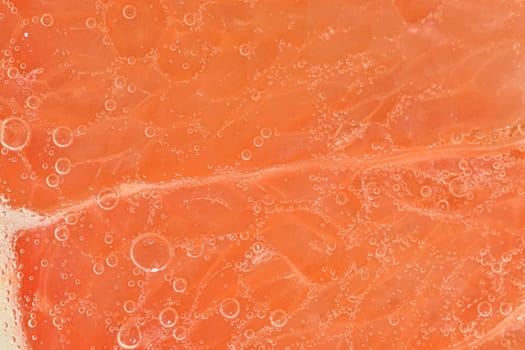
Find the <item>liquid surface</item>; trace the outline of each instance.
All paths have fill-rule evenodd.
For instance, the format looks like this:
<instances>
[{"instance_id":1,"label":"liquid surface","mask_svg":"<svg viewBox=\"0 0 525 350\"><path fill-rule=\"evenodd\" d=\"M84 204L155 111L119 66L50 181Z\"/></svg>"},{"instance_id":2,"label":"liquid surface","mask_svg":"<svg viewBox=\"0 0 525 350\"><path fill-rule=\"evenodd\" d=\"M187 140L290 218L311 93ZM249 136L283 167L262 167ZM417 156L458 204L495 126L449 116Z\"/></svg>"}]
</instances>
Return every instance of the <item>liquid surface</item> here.
<instances>
[{"instance_id":1,"label":"liquid surface","mask_svg":"<svg viewBox=\"0 0 525 350\"><path fill-rule=\"evenodd\" d=\"M378 1L164 0L3 1L0 7L0 265L1 349L79 349L96 350L141 349L241 350L296 349L326 350L359 349L525 349L525 117L524 3L517 0L385 0Z\"/></svg>"}]
</instances>

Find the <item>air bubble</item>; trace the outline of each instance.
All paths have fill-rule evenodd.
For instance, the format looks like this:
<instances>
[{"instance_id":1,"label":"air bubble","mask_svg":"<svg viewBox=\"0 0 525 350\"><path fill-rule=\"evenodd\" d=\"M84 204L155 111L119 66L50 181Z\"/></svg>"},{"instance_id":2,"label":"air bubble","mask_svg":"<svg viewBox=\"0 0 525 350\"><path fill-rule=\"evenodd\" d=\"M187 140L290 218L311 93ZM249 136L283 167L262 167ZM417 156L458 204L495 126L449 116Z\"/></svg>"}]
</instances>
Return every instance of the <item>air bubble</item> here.
<instances>
[{"instance_id":1,"label":"air bubble","mask_svg":"<svg viewBox=\"0 0 525 350\"><path fill-rule=\"evenodd\" d=\"M239 49L240 55L246 57L250 55L251 51L251 47L249 43L244 43L246 44L242 44Z\"/></svg>"},{"instance_id":2,"label":"air bubble","mask_svg":"<svg viewBox=\"0 0 525 350\"><path fill-rule=\"evenodd\" d=\"M30 138L31 134L29 124L23 120L19 118L15 117L10 117L3 121L0 127L0 143L7 149L13 151L19 151L28 145Z\"/></svg>"},{"instance_id":3,"label":"air bubble","mask_svg":"<svg viewBox=\"0 0 525 350\"><path fill-rule=\"evenodd\" d=\"M115 110L117 106L117 104L115 100L113 99L107 99L104 104L105 109L109 112L111 112Z\"/></svg>"},{"instance_id":4,"label":"air bubble","mask_svg":"<svg viewBox=\"0 0 525 350\"><path fill-rule=\"evenodd\" d=\"M9 67L7 71L7 75L10 79L14 79L18 77L19 73L19 70L15 67Z\"/></svg>"},{"instance_id":5,"label":"air bubble","mask_svg":"<svg viewBox=\"0 0 525 350\"><path fill-rule=\"evenodd\" d=\"M172 334L173 338L177 341L183 341L187 336L187 329L183 326L179 326L174 329Z\"/></svg>"},{"instance_id":6,"label":"air bubble","mask_svg":"<svg viewBox=\"0 0 525 350\"><path fill-rule=\"evenodd\" d=\"M260 132L261 137L263 137L265 139L269 139L272 135L272 130L269 128L262 128Z\"/></svg>"},{"instance_id":7,"label":"air bubble","mask_svg":"<svg viewBox=\"0 0 525 350\"><path fill-rule=\"evenodd\" d=\"M125 5L122 10L122 16L126 19L130 20L135 18L137 13L136 8L132 5L128 5L130 4L126 5Z\"/></svg>"},{"instance_id":8,"label":"air bubble","mask_svg":"<svg viewBox=\"0 0 525 350\"><path fill-rule=\"evenodd\" d=\"M114 267L118 264L119 258L115 255L113 254L111 254L106 257L105 261L108 267Z\"/></svg>"},{"instance_id":9,"label":"air bubble","mask_svg":"<svg viewBox=\"0 0 525 350\"><path fill-rule=\"evenodd\" d=\"M48 13L44 13L40 18L40 23L45 27L51 27L54 23L54 17L50 14Z\"/></svg>"},{"instance_id":10,"label":"air bubble","mask_svg":"<svg viewBox=\"0 0 525 350\"><path fill-rule=\"evenodd\" d=\"M482 317L488 317L491 315L492 311L492 306L489 302L485 301L478 303L477 308L478 314Z\"/></svg>"},{"instance_id":11,"label":"air bubble","mask_svg":"<svg viewBox=\"0 0 525 350\"><path fill-rule=\"evenodd\" d=\"M131 313L135 312L136 308L136 302L131 300L126 300L123 305L123 308L126 313Z\"/></svg>"},{"instance_id":12,"label":"air bubble","mask_svg":"<svg viewBox=\"0 0 525 350\"><path fill-rule=\"evenodd\" d=\"M458 198L465 197L467 193L465 183L462 178L456 177L449 182L448 187L451 194Z\"/></svg>"},{"instance_id":13,"label":"air bubble","mask_svg":"<svg viewBox=\"0 0 525 350\"><path fill-rule=\"evenodd\" d=\"M74 135L72 130L69 127L63 126L62 126L55 128L52 134L53 141L56 146L61 148L65 148L69 146L73 143Z\"/></svg>"},{"instance_id":14,"label":"air bubble","mask_svg":"<svg viewBox=\"0 0 525 350\"><path fill-rule=\"evenodd\" d=\"M389 324L394 327L398 325L399 323L399 317L395 315L390 315L388 318Z\"/></svg>"},{"instance_id":15,"label":"air bubble","mask_svg":"<svg viewBox=\"0 0 525 350\"><path fill-rule=\"evenodd\" d=\"M103 264L99 263L95 263L93 266L93 272L97 275L101 275L105 270L105 268Z\"/></svg>"},{"instance_id":16,"label":"air bubble","mask_svg":"<svg viewBox=\"0 0 525 350\"><path fill-rule=\"evenodd\" d=\"M67 227L63 226L57 226L54 230L54 236L56 240L62 242L67 240L69 236L69 230Z\"/></svg>"},{"instance_id":17,"label":"air bubble","mask_svg":"<svg viewBox=\"0 0 525 350\"><path fill-rule=\"evenodd\" d=\"M89 17L85 20L85 24L88 29L94 29L96 27L97 23L96 19L92 17Z\"/></svg>"},{"instance_id":18,"label":"air bubble","mask_svg":"<svg viewBox=\"0 0 525 350\"><path fill-rule=\"evenodd\" d=\"M144 133L147 138L151 138L155 137L157 132L155 127L149 126L144 129Z\"/></svg>"},{"instance_id":19,"label":"air bubble","mask_svg":"<svg viewBox=\"0 0 525 350\"><path fill-rule=\"evenodd\" d=\"M512 312L512 308L513 309L511 304L505 302L501 302L499 307L499 311L501 315L506 316L507 316Z\"/></svg>"},{"instance_id":20,"label":"air bubble","mask_svg":"<svg viewBox=\"0 0 525 350\"><path fill-rule=\"evenodd\" d=\"M420 193L422 197L427 198L431 196L433 191L431 187L427 185L425 185L420 188Z\"/></svg>"},{"instance_id":21,"label":"air bubble","mask_svg":"<svg viewBox=\"0 0 525 350\"><path fill-rule=\"evenodd\" d=\"M172 283L173 290L177 293L183 293L186 291L187 287L187 282L185 278L181 277L175 277Z\"/></svg>"},{"instance_id":22,"label":"air bubble","mask_svg":"<svg viewBox=\"0 0 525 350\"><path fill-rule=\"evenodd\" d=\"M162 326L167 327L167 328L174 327L175 325L178 321L179 317L178 313L175 309L171 307L168 307L161 311L159 315L159 320Z\"/></svg>"},{"instance_id":23,"label":"air bubble","mask_svg":"<svg viewBox=\"0 0 525 350\"><path fill-rule=\"evenodd\" d=\"M258 148L262 147L264 143L264 139L260 136L256 136L253 140L253 145Z\"/></svg>"},{"instance_id":24,"label":"air bubble","mask_svg":"<svg viewBox=\"0 0 525 350\"><path fill-rule=\"evenodd\" d=\"M346 204L348 200L347 196L345 192L338 192L335 197L335 199L336 205L341 206Z\"/></svg>"},{"instance_id":25,"label":"air bubble","mask_svg":"<svg viewBox=\"0 0 525 350\"><path fill-rule=\"evenodd\" d=\"M67 175L71 170L72 166L71 161L67 158L58 158L55 162L55 171L60 175Z\"/></svg>"},{"instance_id":26,"label":"air bubble","mask_svg":"<svg viewBox=\"0 0 525 350\"><path fill-rule=\"evenodd\" d=\"M237 317L239 315L240 311L240 306L239 301L235 298L226 298L221 301L219 308L219 310L222 316L227 319L233 319Z\"/></svg>"},{"instance_id":27,"label":"air bubble","mask_svg":"<svg viewBox=\"0 0 525 350\"><path fill-rule=\"evenodd\" d=\"M168 241L163 237L155 233L145 233L136 238L131 245L130 254L131 259L137 267L147 272L157 272L165 269L168 264L171 254Z\"/></svg>"},{"instance_id":28,"label":"air bubble","mask_svg":"<svg viewBox=\"0 0 525 350\"><path fill-rule=\"evenodd\" d=\"M40 98L36 96L32 95L32 96L27 97L25 101L25 105L29 108L34 110L35 109L40 105Z\"/></svg>"},{"instance_id":29,"label":"air bubble","mask_svg":"<svg viewBox=\"0 0 525 350\"><path fill-rule=\"evenodd\" d=\"M50 188L54 188L58 187L60 183L60 176L54 173L50 173L46 178L46 183Z\"/></svg>"},{"instance_id":30,"label":"air bubble","mask_svg":"<svg viewBox=\"0 0 525 350\"><path fill-rule=\"evenodd\" d=\"M134 349L139 346L142 339L142 335L140 329L136 325L131 323L127 323L121 327L117 335L117 339L118 345L125 349Z\"/></svg>"},{"instance_id":31,"label":"air bubble","mask_svg":"<svg viewBox=\"0 0 525 350\"><path fill-rule=\"evenodd\" d=\"M286 312L282 309L278 309L271 311L269 315L269 319L272 326L279 327L279 328L284 326L287 322L288 316Z\"/></svg>"},{"instance_id":32,"label":"air bubble","mask_svg":"<svg viewBox=\"0 0 525 350\"><path fill-rule=\"evenodd\" d=\"M246 149L241 152L241 159L246 161L250 160L252 156L252 152L251 151Z\"/></svg>"},{"instance_id":33,"label":"air bubble","mask_svg":"<svg viewBox=\"0 0 525 350\"><path fill-rule=\"evenodd\" d=\"M114 189L107 188L100 191L97 196L96 201L98 206L102 209L107 211L112 210L116 208L119 202L119 196L120 198L118 191Z\"/></svg>"}]
</instances>

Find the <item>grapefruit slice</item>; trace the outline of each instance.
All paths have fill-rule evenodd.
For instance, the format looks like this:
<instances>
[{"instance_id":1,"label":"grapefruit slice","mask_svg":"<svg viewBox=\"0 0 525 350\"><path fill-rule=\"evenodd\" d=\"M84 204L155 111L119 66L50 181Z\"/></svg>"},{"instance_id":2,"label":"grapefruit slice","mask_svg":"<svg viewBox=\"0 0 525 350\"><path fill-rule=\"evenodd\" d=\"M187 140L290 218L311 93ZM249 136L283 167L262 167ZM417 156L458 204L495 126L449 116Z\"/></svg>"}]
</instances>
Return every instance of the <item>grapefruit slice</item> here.
<instances>
[{"instance_id":1,"label":"grapefruit slice","mask_svg":"<svg viewBox=\"0 0 525 350\"><path fill-rule=\"evenodd\" d=\"M0 13L0 213L1 349L61 349L112 350L203 349L256 350L275 349L521 349L525 348L524 197L525 152L523 6L513 1L269 1L167 1L163 0L39 1L5 2Z\"/></svg>"}]
</instances>

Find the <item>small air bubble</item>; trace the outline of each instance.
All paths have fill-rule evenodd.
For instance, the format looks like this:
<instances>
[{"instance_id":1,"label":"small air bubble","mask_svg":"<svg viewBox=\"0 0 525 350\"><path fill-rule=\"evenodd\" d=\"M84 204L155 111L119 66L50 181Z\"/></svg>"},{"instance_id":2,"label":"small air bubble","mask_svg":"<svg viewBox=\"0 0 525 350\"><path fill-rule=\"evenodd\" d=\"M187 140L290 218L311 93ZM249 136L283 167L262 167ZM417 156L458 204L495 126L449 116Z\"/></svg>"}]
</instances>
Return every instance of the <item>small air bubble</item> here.
<instances>
[{"instance_id":1,"label":"small air bubble","mask_svg":"<svg viewBox=\"0 0 525 350\"><path fill-rule=\"evenodd\" d=\"M103 264L99 263L95 263L93 266L93 272L97 275L101 275L105 270L105 268Z\"/></svg>"},{"instance_id":2,"label":"small air bubble","mask_svg":"<svg viewBox=\"0 0 525 350\"><path fill-rule=\"evenodd\" d=\"M489 302L485 301L478 303L477 308L478 314L482 317L488 317L491 315L492 311L492 306Z\"/></svg>"},{"instance_id":3,"label":"small air bubble","mask_svg":"<svg viewBox=\"0 0 525 350\"><path fill-rule=\"evenodd\" d=\"M130 249L130 258L135 265L142 270L148 272L157 272L166 268L171 256L170 247L168 241L163 237L155 233L145 233L136 238L133 242Z\"/></svg>"},{"instance_id":4,"label":"small air bubble","mask_svg":"<svg viewBox=\"0 0 525 350\"><path fill-rule=\"evenodd\" d=\"M55 162L55 171L60 175L67 175L71 170L72 166L71 161L67 158L58 158Z\"/></svg>"},{"instance_id":5,"label":"small air bubble","mask_svg":"<svg viewBox=\"0 0 525 350\"><path fill-rule=\"evenodd\" d=\"M162 326L167 327L167 328L174 327L175 325L178 321L179 317L178 313L174 308L170 307L168 307L161 311L159 315L159 320Z\"/></svg>"},{"instance_id":6,"label":"small air bubble","mask_svg":"<svg viewBox=\"0 0 525 350\"><path fill-rule=\"evenodd\" d=\"M136 9L133 5L127 4L129 5L125 5L122 10L122 16L126 19L130 20L135 18L137 13Z\"/></svg>"},{"instance_id":7,"label":"small air bubble","mask_svg":"<svg viewBox=\"0 0 525 350\"><path fill-rule=\"evenodd\" d=\"M431 196L433 191L431 187L427 185L425 185L420 188L420 193L422 197L427 198Z\"/></svg>"},{"instance_id":8,"label":"small air bubble","mask_svg":"<svg viewBox=\"0 0 525 350\"><path fill-rule=\"evenodd\" d=\"M68 127L64 126L60 126L60 127L55 128L52 134L53 141L56 146L61 148L65 148L69 146L73 143L74 135L72 130Z\"/></svg>"},{"instance_id":9,"label":"small air bubble","mask_svg":"<svg viewBox=\"0 0 525 350\"><path fill-rule=\"evenodd\" d=\"M219 308L219 310L222 316L227 319L233 319L237 317L239 315L240 311L240 306L239 301L235 298L226 298L221 301Z\"/></svg>"},{"instance_id":10,"label":"small air bubble","mask_svg":"<svg viewBox=\"0 0 525 350\"><path fill-rule=\"evenodd\" d=\"M262 147L264 143L264 139L260 136L256 136L253 140L253 145L258 148Z\"/></svg>"},{"instance_id":11,"label":"small air bubble","mask_svg":"<svg viewBox=\"0 0 525 350\"><path fill-rule=\"evenodd\" d=\"M187 287L187 282L185 278L181 277L176 277L175 279L174 277L172 284L173 290L177 293L183 293L186 291Z\"/></svg>"},{"instance_id":12,"label":"small air bubble","mask_svg":"<svg viewBox=\"0 0 525 350\"><path fill-rule=\"evenodd\" d=\"M119 202L119 194L117 190L108 188L109 189L104 189L99 192L96 199L97 204L101 209L106 210L112 210L116 208Z\"/></svg>"},{"instance_id":13,"label":"small air bubble","mask_svg":"<svg viewBox=\"0 0 525 350\"><path fill-rule=\"evenodd\" d=\"M11 117L4 120L0 126L0 143L7 149L13 151L19 151L28 145L30 138L31 134L29 124L25 121L19 118L15 117Z\"/></svg>"},{"instance_id":14,"label":"small air bubble","mask_svg":"<svg viewBox=\"0 0 525 350\"><path fill-rule=\"evenodd\" d=\"M136 325L131 323L127 323L121 327L117 335L117 341L120 347L124 349L134 349L139 346L142 339L142 335L140 329Z\"/></svg>"},{"instance_id":15,"label":"small air bubble","mask_svg":"<svg viewBox=\"0 0 525 350\"><path fill-rule=\"evenodd\" d=\"M50 188L54 188L58 187L60 183L60 176L54 173L50 173L46 178L46 183Z\"/></svg>"},{"instance_id":16,"label":"small air bubble","mask_svg":"<svg viewBox=\"0 0 525 350\"><path fill-rule=\"evenodd\" d=\"M277 309L270 312L269 317L270 323L275 327L282 327L287 323L288 317L287 312L281 309Z\"/></svg>"},{"instance_id":17,"label":"small air bubble","mask_svg":"<svg viewBox=\"0 0 525 350\"><path fill-rule=\"evenodd\" d=\"M96 27L97 23L96 19L92 17L90 17L86 19L85 24L88 29L94 29Z\"/></svg>"},{"instance_id":18,"label":"small air bubble","mask_svg":"<svg viewBox=\"0 0 525 350\"><path fill-rule=\"evenodd\" d=\"M183 326L179 326L174 329L172 334L173 338L177 341L183 341L187 336L187 329Z\"/></svg>"},{"instance_id":19,"label":"small air bubble","mask_svg":"<svg viewBox=\"0 0 525 350\"><path fill-rule=\"evenodd\" d=\"M54 23L54 17L50 14L48 13L44 13L40 18L40 23L45 27L51 27Z\"/></svg>"},{"instance_id":20,"label":"small air bubble","mask_svg":"<svg viewBox=\"0 0 525 350\"><path fill-rule=\"evenodd\" d=\"M67 240L69 236L69 230L67 227L63 226L57 226L54 230L54 236L56 240L61 242Z\"/></svg>"},{"instance_id":21,"label":"small air bubble","mask_svg":"<svg viewBox=\"0 0 525 350\"><path fill-rule=\"evenodd\" d=\"M252 152L249 150L246 149L241 152L241 159L246 161L250 160L252 156Z\"/></svg>"}]
</instances>

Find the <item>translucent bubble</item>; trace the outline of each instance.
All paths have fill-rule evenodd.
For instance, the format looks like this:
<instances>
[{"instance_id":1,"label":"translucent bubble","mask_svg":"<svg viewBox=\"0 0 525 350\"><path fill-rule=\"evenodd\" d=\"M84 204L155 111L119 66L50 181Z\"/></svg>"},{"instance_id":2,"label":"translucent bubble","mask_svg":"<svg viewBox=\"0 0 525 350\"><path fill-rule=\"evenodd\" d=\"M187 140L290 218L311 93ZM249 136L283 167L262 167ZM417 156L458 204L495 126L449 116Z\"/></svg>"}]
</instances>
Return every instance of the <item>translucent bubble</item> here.
<instances>
[{"instance_id":1,"label":"translucent bubble","mask_svg":"<svg viewBox=\"0 0 525 350\"><path fill-rule=\"evenodd\" d=\"M241 159L246 161L250 160L252 156L252 152L249 150L246 149L241 152Z\"/></svg>"},{"instance_id":2,"label":"translucent bubble","mask_svg":"<svg viewBox=\"0 0 525 350\"><path fill-rule=\"evenodd\" d=\"M40 105L40 98L32 95L32 96L27 97L25 101L25 105L29 108L34 110L35 109Z\"/></svg>"},{"instance_id":3,"label":"translucent bubble","mask_svg":"<svg viewBox=\"0 0 525 350\"><path fill-rule=\"evenodd\" d=\"M269 315L269 319L271 324L276 327L282 327L287 323L288 317L287 312L282 309L276 309L272 311L271 311Z\"/></svg>"},{"instance_id":4,"label":"translucent bubble","mask_svg":"<svg viewBox=\"0 0 525 350\"><path fill-rule=\"evenodd\" d=\"M511 304L505 302L501 302L499 307L499 311L501 315L506 316L507 316L511 313L513 309Z\"/></svg>"},{"instance_id":5,"label":"translucent bubble","mask_svg":"<svg viewBox=\"0 0 525 350\"><path fill-rule=\"evenodd\" d=\"M65 221L67 225L74 225L77 223L78 223L79 218L79 214L75 212L70 212L65 215Z\"/></svg>"},{"instance_id":6,"label":"translucent bubble","mask_svg":"<svg viewBox=\"0 0 525 350\"><path fill-rule=\"evenodd\" d=\"M345 192L338 192L335 197L335 201L338 206L341 206L346 204L348 200L348 198Z\"/></svg>"},{"instance_id":7,"label":"translucent bubble","mask_svg":"<svg viewBox=\"0 0 525 350\"><path fill-rule=\"evenodd\" d=\"M92 17L88 17L85 22L86 27L90 29L94 29L96 27L97 23L96 19Z\"/></svg>"},{"instance_id":8,"label":"translucent bubble","mask_svg":"<svg viewBox=\"0 0 525 350\"><path fill-rule=\"evenodd\" d=\"M104 104L105 109L109 112L111 112L115 110L117 106L117 104L115 100L113 99L107 99Z\"/></svg>"},{"instance_id":9,"label":"translucent bubble","mask_svg":"<svg viewBox=\"0 0 525 350\"><path fill-rule=\"evenodd\" d=\"M184 340L187 336L187 331L186 327L182 326L177 326L173 331L172 335L175 340L180 341Z\"/></svg>"},{"instance_id":10,"label":"translucent bubble","mask_svg":"<svg viewBox=\"0 0 525 350\"><path fill-rule=\"evenodd\" d=\"M55 128L52 134L53 141L56 146L61 148L65 148L69 146L73 143L74 135L72 130L69 127L63 126L62 126Z\"/></svg>"},{"instance_id":11,"label":"translucent bubble","mask_svg":"<svg viewBox=\"0 0 525 350\"><path fill-rule=\"evenodd\" d=\"M449 182L448 187L451 194L458 198L465 197L467 193L467 188L466 190L465 182L460 177L456 177Z\"/></svg>"},{"instance_id":12,"label":"translucent bubble","mask_svg":"<svg viewBox=\"0 0 525 350\"><path fill-rule=\"evenodd\" d=\"M181 277L175 277L172 283L173 290L177 293L183 293L186 291L187 287L187 282L185 278Z\"/></svg>"},{"instance_id":13,"label":"translucent bubble","mask_svg":"<svg viewBox=\"0 0 525 350\"><path fill-rule=\"evenodd\" d=\"M130 257L134 264L139 268L147 272L156 272L165 269L170 259L171 255L170 247L168 241L160 235L155 233L145 233L136 238L132 243L130 251Z\"/></svg>"},{"instance_id":14,"label":"translucent bubble","mask_svg":"<svg viewBox=\"0 0 525 350\"><path fill-rule=\"evenodd\" d=\"M15 117L9 117L3 121L0 127L0 143L7 149L14 151L19 151L28 145L30 138L31 134L29 124L23 120L19 118Z\"/></svg>"},{"instance_id":15,"label":"translucent bubble","mask_svg":"<svg viewBox=\"0 0 525 350\"><path fill-rule=\"evenodd\" d=\"M251 51L251 47L249 43L245 43L240 46L239 51L241 55L246 57L250 55Z\"/></svg>"},{"instance_id":16,"label":"translucent bubble","mask_svg":"<svg viewBox=\"0 0 525 350\"><path fill-rule=\"evenodd\" d=\"M136 302L131 300L126 300L123 304L123 308L126 313L131 313L135 312L136 308Z\"/></svg>"},{"instance_id":17,"label":"translucent bubble","mask_svg":"<svg viewBox=\"0 0 525 350\"><path fill-rule=\"evenodd\" d=\"M29 319L27 323L29 328L35 328L37 325L37 321L35 319L31 318L32 319Z\"/></svg>"},{"instance_id":18,"label":"translucent bubble","mask_svg":"<svg viewBox=\"0 0 525 350\"><path fill-rule=\"evenodd\" d=\"M191 13L186 13L183 17L183 21L187 26L191 26L195 24L195 14Z\"/></svg>"},{"instance_id":19,"label":"translucent bubble","mask_svg":"<svg viewBox=\"0 0 525 350\"><path fill-rule=\"evenodd\" d=\"M54 188L58 187L60 183L60 176L54 173L50 173L46 178L46 183L50 188Z\"/></svg>"},{"instance_id":20,"label":"translucent bubble","mask_svg":"<svg viewBox=\"0 0 525 350\"><path fill-rule=\"evenodd\" d=\"M144 133L147 138L151 138L155 137L157 132L155 127L149 126L145 128Z\"/></svg>"},{"instance_id":21,"label":"translucent bubble","mask_svg":"<svg viewBox=\"0 0 525 350\"><path fill-rule=\"evenodd\" d=\"M54 230L54 236L56 240L61 242L67 240L69 236L69 230L67 227L63 226L57 226Z\"/></svg>"},{"instance_id":22,"label":"translucent bubble","mask_svg":"<svg viewBox=\"0 0 525 350\"><path fill-rule=\"evenodd\" d=\"M93 272L97 275L101 275L105 270L105 268L103 264L99 263L95 263L93 266Z\"/></svg>"},{"instance_id":23,"label":"translucent bubble","mask_svg":"<svg viewBox=\"0 0 525 350\"><path fill-rule=\"evenodd\" d=\"M427 185L425 185L420 188L420 193L422 197L427 198L431 196L433 191L431 187Z\"/></svg>"},{"instance_id":24,"label":"translucent bubble","mask_svg":"<svg viewBox=\"0 0 525 350\"><path fill-rule=\"evenodd\" d=\"M12 79L13 79L17 78L19 74L19 70L15 67L9 67L7 71L7 76Z\"/></svg>"},{"instance_id":25,"label":"translucent bubble","mask_svg":"<svg viewBox=\"0 0 525 350\"><path fill-rule=\"evenodd\" d=\"M111 254L106 257L105 261L108 267L114 267L118 264L119 258L115 255L113 254Z\"/></svg>"},{"instance_id":26,"label":"translucent bubble","mask_svg":"<svg viewBox=\"0 0 525 350\"><path fill-rule=\"evenodd\" d=\"M389 323L390 325L395 327L396 326L399 324L399 317L395 315L390 315L388 318Z\"/></svg>"},{"instance_id":27,"label":"translucent bubble","mask_svg":"<svg viewBox=\"0 0 525 350\"><path fill-rule=\"evenodd\" d=\"M219 310L222 316L227 319L233 319L237 317L239 315L240 311L240 306L239 301L235 298L226 298L221 301L219 308Z\"/></svg>"},{"instance_id":28,"label":"translucent bubble","mask_svg":"<svg viewBox=\"0 0 525 350\"><path fill-rule=\"evenodd\" d=\"M253 142L254 146L258 148L262 147L264 143L264 139L260 136L256 136L253 140Z\"/></svg>"},{"instance_id":29,"label":"translucent bubble","mask_svg":"<svg viewBox=\"0 0 525 350\"><path fill-rule=\"evenodd\" d=\"M142 339L142 335L140 329L134 324L130 322L123 325L119 330L117 335L117 339L118 345L124 349L134 349L139 346Z\"/></svg>"},{"instance_id":30,"label":"translucent bubble","mask_svg":"<svg viewBox=\"0 0 525 350\"><path fill-rule=\"evenodd\" d=\"M97 204L101 209L106 210L111 210L117 207L117 206L119 202L119 194L117 190L108 188L100 191L97 196L96 200Z\"/></svg>"},{"instance_id":31,"label":"translucent bubble","mask_svg":"<svg viewBox=\"0 0 525 350\"><path fill-rule=\"evenodd\" d=\"M40 18L40 23L45 27L51 27L54 23L54 17L50 14L48 13L44 13Z\"/></svg>"},{"instance_id":32,"label":"translucent bubble","mask_svg":"<svg viewBox=\"0 0 525 350\"><path fill-rule=\"evenodd\" d=\"M260 132L261 137L263 137L265 139L269 139L272 135L272 130L269 128L262 128Z\"/></svg>"},{"instance_id":33,"label":"translucent bubble","mask_svg":"<svg viewBox=\"0 0 525 350\"><path fill-rule=\"evenodd\" d=\"M491 303L487 302L488 301L483 301L478 304L477 307L478 314L483 317L488 317L491 315L492 311L492 307Z\"/></svg>"},{"instance_id":34,"label":"translucent bubble","mask_svg":"<svg viewBox=\"0 0 525 350\"><path fill-rule=\"evenodd\" d=\"M130 20L135 18L137 13L135 6L128 4L129 5L125 5L122 10L122 16L126 19Z\"/></svg>"},{"instance_id":35,"label":"translucent bubble","mask_svg":"<svg viewBox=\"0 0 525 350\"><path fill-rule=\"evenodd\" d=\"M162 326L167 327L174 327L175 325L178 321L179 317L178 313L175 309L171 307L166 307L168 308L163 309L159 315L159 320Z\"/></svg>"},{"instance_id":36,"label":"translucent bubble","mask_svg":"<svg viewBox=\"0 0 525 350\"><path fill-rule=\"evenodd\" d=\"M71 162L68 158L60 157L62 158L58 158L55 162L55 171L60 175L67 175L71 170L72 166Z\"/></svg>"}]
</instances>

